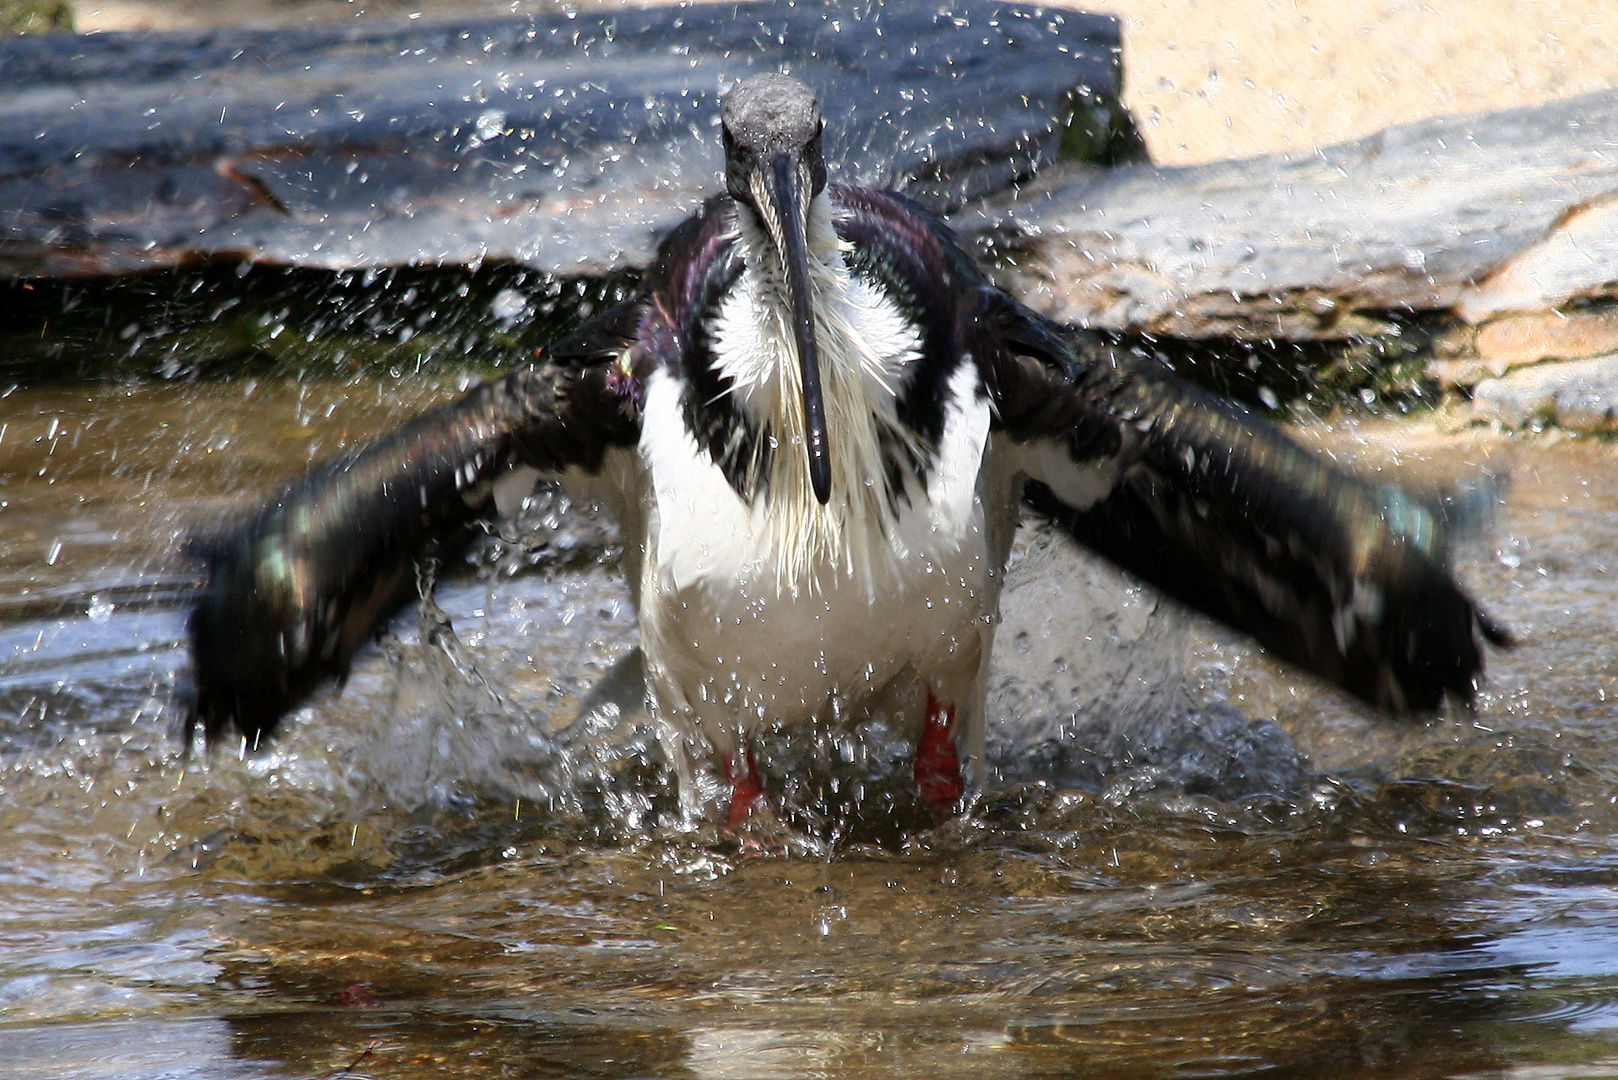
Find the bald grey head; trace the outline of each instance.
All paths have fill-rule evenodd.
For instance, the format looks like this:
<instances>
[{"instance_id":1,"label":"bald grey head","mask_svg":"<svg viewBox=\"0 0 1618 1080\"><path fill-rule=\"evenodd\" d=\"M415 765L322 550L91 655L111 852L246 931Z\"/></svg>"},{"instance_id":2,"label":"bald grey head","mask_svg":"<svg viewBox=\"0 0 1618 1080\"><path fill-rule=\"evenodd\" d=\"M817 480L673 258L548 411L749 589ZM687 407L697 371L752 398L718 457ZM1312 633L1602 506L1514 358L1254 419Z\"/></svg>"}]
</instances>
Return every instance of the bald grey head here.
<instances>
[{"instance_id":1,"label":"bald grey head","mask_svg":"<svg viewBox=\"0 0 1618 1080\"><path fill-rule=\"evenodd\" d=\"M753 75L739 83L725 99L721 115L727 167L727 188L732 196L751 203L749 176L757 173L768 160L785 154L800 159L808 174L810 195L820 193L826 182L826 171L821 148L822 115L814 92L804 83L785 75L769 72Z\"/></svg>"},{"instance_id":2,"label":"bald grey head","mask_svg":"<svg viewBox=\"0 0 1618 1080\"><path fill-rule=\"evenodd\" d=\"M804 145L821 130L822 119L818 103L812 90L800 81L778 73L762 73L750 77L738 84L726 98L722 112L722 123L734 141L759 151L778 150Z\"/></svg>"},{"instance_id":3,"label":"bald grey head","mask_svg":"<svg viewBox=\"0 0 1618 1080\"><path fill-rule=\"evenodd\" d=\"M728 194L755 214L765 240L750 257L763 259L782 286L801 378L808 472L814 495L823 506L831 494L830 448L821 386L810 278L808 241L809 217L814 200L826 187L827 175L821 148L822 117L813 91L799 81L783 75L765 72L742 81L727 98L721 112Z\"/></svg>"}]
</instances>

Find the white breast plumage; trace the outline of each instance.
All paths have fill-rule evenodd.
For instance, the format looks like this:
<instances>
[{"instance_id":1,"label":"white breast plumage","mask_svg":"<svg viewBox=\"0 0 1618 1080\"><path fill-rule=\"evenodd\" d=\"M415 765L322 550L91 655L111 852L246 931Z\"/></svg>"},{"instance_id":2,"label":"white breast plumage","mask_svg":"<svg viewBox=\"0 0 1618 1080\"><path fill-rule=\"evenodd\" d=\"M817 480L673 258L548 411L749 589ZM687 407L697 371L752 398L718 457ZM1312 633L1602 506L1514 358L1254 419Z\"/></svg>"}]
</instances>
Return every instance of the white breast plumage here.
<instances>
[{"instance_id":1,"label":"white breast plumage","mask_svg":"<svg viewBox=\"0 0 1618 1080\"><path fill-rule=\"evenodd\" d=\"M647 381L641 452L651 482L640 612L649 673L664 712L687 713L716 747L734 747L741 731L761 724L794 723L818 712L833 695L856 698L879 689L906 665L925 671L962 659L974 679L997 599L996 550L1010 525L985 521L984 460L989 448L989 410L973 365L961 364L950 381L944 428L927 476L910 480L909 497L892 503L886 493L878 426L901 428L894 405L920 355L920 334L881 290L848 273L836 248L825 244L815 276L817 327L834 467L832 499L822 507L810 492L802 444L779 433L802 430L801 396L786 334L766 276L749 270L718 311L710 327L715 364L732 382L734 400L777 440L767 488L748 503L681 422L684 384L677 374L660 370ZM1007 504L999 471L990 469L994 506Z\"/></svg>"},{"instance_id":2,"label":"white breast plumage","mask_svg":"<svg viewBox=\"0 0 1618 1080\"><path fill-rule=\"evenodd\" d=\"M822 196L811 210L812 276L824 398L831 443L834 499L822 507L812 492L801 434L805 428L800 370L791 352L791 337L770 259L751 259L736 287L725 299L709 324L715 368L730 381L734 404L753 420L771 449L766 484L750 510L750 534L784 590L817 591L830 585L827 575L855 578L870 593L880 579L893 576L906 555L895 507L887 497L882 439L903 444L916 438L895 416L895 398L920 354L920 333L881 289L847 272L827 201ZM763 239L746 235L758 227L743 214L742 228L751 251L763 250ZM918 479L911 494L919 501L924 491Z\"/></svg>"}]
</instances>

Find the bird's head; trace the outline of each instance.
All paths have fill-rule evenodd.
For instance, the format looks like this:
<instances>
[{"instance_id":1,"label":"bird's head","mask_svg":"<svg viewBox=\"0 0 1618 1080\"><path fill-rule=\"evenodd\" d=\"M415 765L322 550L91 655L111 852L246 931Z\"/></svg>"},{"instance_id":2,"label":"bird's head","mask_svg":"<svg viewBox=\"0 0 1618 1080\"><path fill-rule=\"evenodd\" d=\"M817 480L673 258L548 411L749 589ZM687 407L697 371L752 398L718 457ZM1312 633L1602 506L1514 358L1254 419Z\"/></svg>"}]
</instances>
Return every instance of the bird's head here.
<instances>
[{"instance_id":1,"label":"bird's head","mask_svg":"<svg viewBox=\"0 0 1618 1080\"><path fill-rule=\"evenodd\" d=\"M821 145L823 121L814 93L802 83L784 75L765 73L746 78L728 95L721 113L728 193L755 213L775 257L788 302L794 346L801 375L809 474L815 496L823 506L830 499L831 465L817 348L809 266L808 231L811 200L826 186L827 175Z\"/></svg>"}]
</instances>

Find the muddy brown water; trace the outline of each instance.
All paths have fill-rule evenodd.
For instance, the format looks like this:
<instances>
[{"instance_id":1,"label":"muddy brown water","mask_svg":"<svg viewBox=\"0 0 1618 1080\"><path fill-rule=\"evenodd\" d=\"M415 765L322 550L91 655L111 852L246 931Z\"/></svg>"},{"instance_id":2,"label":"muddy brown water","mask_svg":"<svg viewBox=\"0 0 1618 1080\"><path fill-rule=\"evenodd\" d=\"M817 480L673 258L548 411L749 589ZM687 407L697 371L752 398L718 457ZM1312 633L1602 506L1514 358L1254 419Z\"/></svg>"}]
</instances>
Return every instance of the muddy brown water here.
<instances>
[{"instance_id":1,"label":"muddy brown water","mask_svg":"<svg viewBox=\"0 0 1618 1080\"><path fill-rule=\"evenodd\" d=\"M317 458L389 426L476 376L367 370L343 378L285 373L189 382L144 378L0 384L0 1037L0 1072L12 1077L465 1077L1618 1076L1618 692L1613 651L1618 531L1618 447L1440 429L1428 420L1339 422L1304 434L1364 467L1427 482L1505 470L1512 480L1496 522L1462 552L1462 575L1524 643L1494 657L1479 711L1423 725L1381 720L1035 536L1011 590L996 682L1000 771L985 800L963 821L871 842L810 840L777 857L747 858L717 835L671 828L667 782L640 735L567 740L556 731L636 637L609 538L576 512L540 508L528 550L484 553L440 589L459 644L459 668L401 618L396 639L365 657L346 687L301 712L272 754L184 756L170 701L184 678L183 609L196 584L180 539Z\"/></svg>"}]
</instances>

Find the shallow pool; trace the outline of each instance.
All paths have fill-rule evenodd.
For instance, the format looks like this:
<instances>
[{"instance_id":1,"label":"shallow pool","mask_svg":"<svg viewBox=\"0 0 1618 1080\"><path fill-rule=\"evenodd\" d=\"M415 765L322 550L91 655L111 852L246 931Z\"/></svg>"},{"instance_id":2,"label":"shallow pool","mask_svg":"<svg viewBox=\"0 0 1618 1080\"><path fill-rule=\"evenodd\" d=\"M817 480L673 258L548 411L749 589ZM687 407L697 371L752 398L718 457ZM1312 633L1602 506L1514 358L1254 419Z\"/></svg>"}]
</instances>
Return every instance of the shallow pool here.
<instances>
[{"instance_id":1,"label":"shallow pool","mask_svg":"<svg viewBox=\"0 0 1618 1080\"><path fill-rule=\"evenodd\" d=\"M540 508L529 548L481 551L440 589L455 649L424 643L408 613L347 683L300 713L270 755L185 755L171 700L185 676L184 609L197 583L180 538L323 456L457 390L454 374L416 380L376 377L20 385L0 401L0 1070L14 1077L547 1076L629 1077L1618 1076L1618 668L1613 653L1618 557L1618 446L1442 429L1432 420L1340 425L1306 434L1335 452L1418 482L1508 473L1507 500L1493 526L1463 549L1462 575L1523 643L1494 657L1479 711L1425 724L1381 720L1036 535L1020 549L995 682L996 779L971 815L940 828L866 837L808 836L774 856L749 856L717 834L672 829L668 780L631 714L593 742L560 731L636 639L609 532L574 508Z\"/></svg>"}]
</instances>

